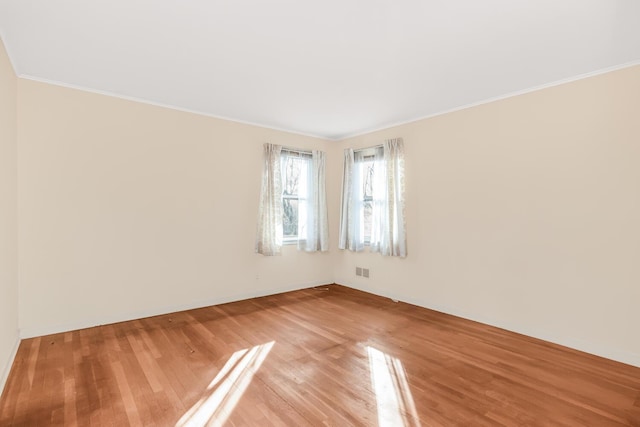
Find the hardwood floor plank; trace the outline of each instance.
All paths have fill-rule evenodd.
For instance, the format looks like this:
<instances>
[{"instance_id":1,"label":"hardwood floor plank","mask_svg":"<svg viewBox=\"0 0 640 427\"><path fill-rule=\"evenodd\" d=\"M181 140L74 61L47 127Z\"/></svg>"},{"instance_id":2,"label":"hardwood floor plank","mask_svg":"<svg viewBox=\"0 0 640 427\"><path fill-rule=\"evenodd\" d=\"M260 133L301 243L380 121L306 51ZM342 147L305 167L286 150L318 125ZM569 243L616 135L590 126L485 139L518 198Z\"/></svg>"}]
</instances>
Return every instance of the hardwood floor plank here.
<instances>
[{"instance_id":1,"label":"hardwood floor plank","mask_svg":"<svg viewBox=\"0 0 640 427\"><path fill-rule=\"evenodd\" d=\"M374 426L378 425L429 426L640 426L640 369L525 336L336 285L331 285L26 340L21 343L0 404L0 426L188 426L209 424L231 426Z\"/></svg>"},{"instance_id":2,"label":"hardwood floor plank","mask_svg":"<svg viewBox=\"0 0 640 427\"><path fill-rule=\"evenodd\" d=\"M139 415L138 406L131 390L122 365L119 361L113 362L111 367L117 382L129 423L129 425L136 426L143 425Z\"/></svg>"}]
</instances>

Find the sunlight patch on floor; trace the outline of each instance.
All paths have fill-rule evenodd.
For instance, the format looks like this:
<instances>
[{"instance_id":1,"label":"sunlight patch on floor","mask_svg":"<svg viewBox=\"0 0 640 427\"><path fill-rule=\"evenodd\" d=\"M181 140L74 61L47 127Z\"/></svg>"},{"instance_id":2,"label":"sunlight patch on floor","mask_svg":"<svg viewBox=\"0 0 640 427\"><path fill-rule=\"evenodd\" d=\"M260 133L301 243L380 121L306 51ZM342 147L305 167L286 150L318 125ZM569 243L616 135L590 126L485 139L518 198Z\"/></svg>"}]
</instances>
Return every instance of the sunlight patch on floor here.
<instances>
[{"instance_id":1,"label":"sunlight patch on floor","mask_svg":"<svg viewBox=\"0 0 640 427\"><path fill-rule=\"evenodd\" d=\"M367 346L369 361L372 387L376 397L378 420L378 427L421 426L411 391L408 384L405 371L401 361L375 348Z\"/></svg>"},{"instance_id":2,"label":"sunlight patch on floor","mask_svg":"<svg viewBox=\"0 0 640 427\"><path fill-rule=\"evenodd\" d=\"M207 426L214 427L223 426L226 421L233 411L236 405L251 382L254 375L263 363L275 342L268 343L241 350L234 353L209 385L203 397L188 411L183 415L175 427L196 427Z\"/></svg>"}]
</instances>

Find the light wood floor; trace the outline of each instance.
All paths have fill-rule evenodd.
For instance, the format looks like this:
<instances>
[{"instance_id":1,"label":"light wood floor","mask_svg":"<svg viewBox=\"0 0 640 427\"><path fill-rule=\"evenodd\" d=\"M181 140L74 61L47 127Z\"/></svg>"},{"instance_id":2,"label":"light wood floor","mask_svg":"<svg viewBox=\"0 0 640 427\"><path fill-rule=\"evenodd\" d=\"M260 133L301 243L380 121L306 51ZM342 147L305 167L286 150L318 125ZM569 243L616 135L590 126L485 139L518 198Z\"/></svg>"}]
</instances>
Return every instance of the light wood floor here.
<instances>
[{"instance_id":1,"label":"light wood floor","mask_svg":"<svg viewBox=\"0 0 640 427\"><path fill-rule=\"evenodd\" d=\"M473 322L334 285L26 340L22 342L0 404L0 426L32 426L65 425L125 426L130 425L176 426L226 425L233 426L379 425L384 426L523 426L640 426L640 369Z\"/></svg>"}]
</instances>

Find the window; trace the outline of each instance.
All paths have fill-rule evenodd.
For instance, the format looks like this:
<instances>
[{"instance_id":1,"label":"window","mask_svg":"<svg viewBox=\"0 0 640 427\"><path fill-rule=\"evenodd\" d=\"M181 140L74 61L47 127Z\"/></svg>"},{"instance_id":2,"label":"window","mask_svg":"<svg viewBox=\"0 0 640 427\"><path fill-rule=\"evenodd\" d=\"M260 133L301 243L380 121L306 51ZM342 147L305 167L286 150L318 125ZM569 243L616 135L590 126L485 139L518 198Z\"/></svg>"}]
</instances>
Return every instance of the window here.
<instances>
[{"instance_id":1,"label":"window","mask_svg":"<svg viewBox=\"0 0 640 427\"><path fill-rule=\"evenodd\" d=\"M309 152L287 149L279 145L266 143L263 147L263 171L259 207L255 249L256 253L271 256L280 254L283 243L297 243L297 248L307 252L328 251L328 230L325 182L326 157L324 152L317 150Z\"/></svg>"},{"instance_id":2,"label":"window","mask_svg":"<svg viewBox=\"0 0 640 427\"><path fill-rule=\"evenodd\" d=\"M305 229L303 222L299 222L300 214L304 214L305 207L304 202L307 197L307 177L310 170L312 157L311 153L305 152L299 152L283 149L281 157L282 167L281 165L283 189L282 194L283 216L283 242L286 244L293 244L297 242L299 231L303 234Z\"/></svg>"},{"instance_id":3,"label":"window","mask_svg":"<svg viewBox=\"0 0 640 427\"><path fill-rule=\"evenodd\" d=\"M379 252L384 255L406 257L406 234L404 216L404 146L401 138L385 141L383 145L362 150L346 149L344 153L344 165L339 244L339 248L358 252L369 246L371 252Z\"/></svg>"},{"instance_id":4,"label":"window","mask_svg":"<svg viewBox=\"0 0 640 427\"><path fill-rule=\"evenodd\" d=\"M360 175L360 180L362 188L359 193L360 203L359 215L361 216L362 234L365 245L369 245L371 238L373 215L375 175L376 169L380 169L380 165L376 167L380 162L381 153L376 153L374 148L366 150L355 152L356 164L356 173Z\"/></svg>"}]
</instances>

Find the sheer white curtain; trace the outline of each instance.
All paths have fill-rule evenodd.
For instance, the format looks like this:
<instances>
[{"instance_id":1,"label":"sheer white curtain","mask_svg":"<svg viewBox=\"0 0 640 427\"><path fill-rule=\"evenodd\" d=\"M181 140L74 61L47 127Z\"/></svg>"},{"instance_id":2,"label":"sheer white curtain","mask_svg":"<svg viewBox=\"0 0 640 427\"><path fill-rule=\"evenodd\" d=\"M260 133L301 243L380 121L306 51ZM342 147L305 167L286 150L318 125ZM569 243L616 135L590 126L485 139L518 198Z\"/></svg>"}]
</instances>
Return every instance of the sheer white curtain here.
<instances>
[{"instance_id":1,"label":"sheer white curtain","mask_svg":"<svg viewBox=\"0 0 640 427\"><path fill-rule=\"evenodd\" d=\"M270 256L280 254L283 240L283 221L281 159L282 146L266 143L263 149L263 169L256 240L255 251L261 254Z\"/></svg>"},{"instance_id":2,"label":"sheer white curtain","mask_svg":"<svg viewBox=\"0 0 640 427\"><path fill-rule=\"evenodd\" d=\"M313 150L311 159L305 163L305 170L301 171L298 193L299 198L298 209L298 235L297 248L308 252L327 251L329 246L326 194L326 157L324 152Z\"/></svg>"},{"instance_id":3,"label":"sheer white curtain","mask_svg":"<svg viewBox=\"0 0 640 427\"><path fill-rule=\"evenodd\" d=\"M374 204L374 214L372 218L372 234L370 246L372 252L378 252L386 256L393 256L406 257L407 253L405 213L405 189L404 166L404 147L402 138L385 140L383 147L383 158L380 164L380 168L375 171L376 179L374 186L374 201L380 198L381 204Z\"/></svg>"},{"instance_id":4,"label":"sheer white curtain","mask_svg":"<svg viewBox=\"0 0 640 427\"><path fill-rule=\"evenodd\" d=\"M342 189L342 195L340 225L339 236L339 248L354 251L361 251L364 247L364 227L361 213L362 201L364 195L362 183L362 174L358 173L355 160L356 155L353 149L344 149L344 163Z\"/></svg>"},{"instance_id":5,"label":"sheer white curtain","mask_svg":"<svg viewBox=\"0 0 640 427\"><path fill-rule=\"evenodd\" d=\"M404 150L402 138L386 140L381 147L355 151L351 149L344 150L344 162L340 227L339 248L354 251L362 251L368 242L371 252L379 252L383 255L405 257L407 253L406 238L404 188Z\"/></svg>"},{"instance_id":6,"label":"sheer white curtain","mask_svg":"<svg viewBox=\"0 0 640 427\"><path fill-rule=\"evenodd\" d=\"M381 150L373 149L362 150L344 149L344 162L340 227L339 248L354 251L360 251L364 249L366 238L368 234L367 223L365 216L365 204L375 204L375 202L367 199L367 188L370 188L372 183L367 182L367 173L366 169L371 163L371 159L381 159ZM375 179L375 175L369 177Z\"/></svg>"}]
</instances>

